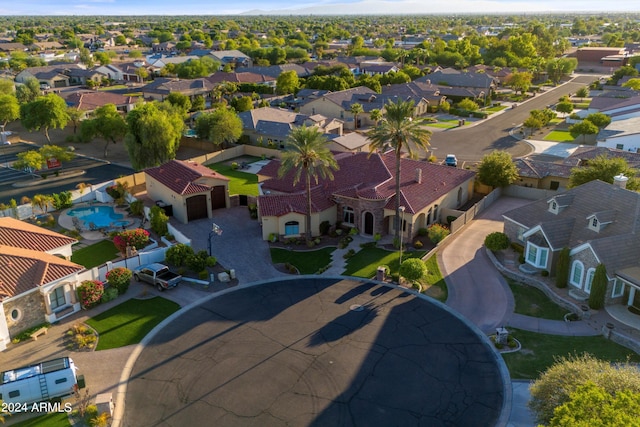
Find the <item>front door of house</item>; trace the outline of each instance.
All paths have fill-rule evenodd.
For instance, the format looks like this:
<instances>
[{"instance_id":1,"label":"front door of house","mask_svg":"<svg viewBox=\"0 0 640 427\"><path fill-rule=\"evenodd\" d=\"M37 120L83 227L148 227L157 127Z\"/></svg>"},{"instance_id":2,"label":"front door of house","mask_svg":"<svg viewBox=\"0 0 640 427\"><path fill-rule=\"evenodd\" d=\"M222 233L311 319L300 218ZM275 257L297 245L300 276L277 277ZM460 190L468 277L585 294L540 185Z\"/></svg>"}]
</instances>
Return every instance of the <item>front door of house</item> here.
<instances>
[{"instance_id":1,"label":"front door of house","mask_svg":"<svg viewBox=\"0 0 640 427\"><path fill-rule=\"evenodd\" d=\"M367 211L364 215L364 234L369 235L373 235L374 218L372 213Z\"/></svg>"}]
</instances>

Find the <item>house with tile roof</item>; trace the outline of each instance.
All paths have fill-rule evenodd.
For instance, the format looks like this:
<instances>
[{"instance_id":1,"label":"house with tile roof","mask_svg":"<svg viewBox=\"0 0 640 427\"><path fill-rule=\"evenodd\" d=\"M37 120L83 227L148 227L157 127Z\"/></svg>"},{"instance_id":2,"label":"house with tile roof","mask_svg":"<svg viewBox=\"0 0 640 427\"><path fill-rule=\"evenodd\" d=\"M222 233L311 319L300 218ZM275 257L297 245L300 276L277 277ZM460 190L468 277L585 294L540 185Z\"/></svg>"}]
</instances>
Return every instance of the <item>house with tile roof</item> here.
<instances>
[{"instance_id":1,"label":"house with tile roof","mask_svg":"<svg viewBox=\"0 0 640 427\"><path fill-rule=\"evenodd\" d=\"M242 122L243 126L243 133L248 143L267 146L273 145L284 149L284 142L292 129L304 125L317 127L322 133L327 134L342 135L343 131L343 122L335 119L329 119L319 114L312 116L295 112L285 109L269 107L263 107L239 113L238 115Z\"/></svg>"},{"instance_id":2,"label":"house with tile roof","mask_svg":"<svg viewBox=\"0 0 640 427\"><path fill-rule=\"evenodd\" d=\"M81 90L70 92L61 92L60 96L64 99L68 106L88 114L105 105L110 104L115 105L117 110L126 113L132 110L140 99L137 97L132 97L106 91Z\"/></svg>"},{"instance_id":3,"label":"house with tile roof","mask_svg":"<svg viewBox=\"0 0 640 427\"><path fill-rule=\"evenodd\" d=\"M608 126L600 131L597 136L596 141L597 146L634 152L640 152L640 109L639 107L638 116L621 120L612 121Z\"/></svg>"},{"instance_id":4,"label":"house with tile roof","mask_svg":"<svg viewBox=\"0 0 640 427\"><path fill-rule=\"evenodd\" d=\"M264 85L275 88L277 79L271 76L249 72L224 72L220 71L215 73L207 78L211 82L217 84L228 82L239 84L257 84Z\"/></svg>"},{"instance_id":5,"label":"house with tile roof","mask_svg":"<svg viewBox=\"0 0 640 427\"><path fill-rule=\"evenodd\" d=\"M23 83L30 78L34 78L39 81L40 84L48 84L51 88L66 87L70 86L72 83L72 78L70 75L72 70L84 70L86 69L77 64L68 64L67 64L32 67L26 68L16 75L15 80L18 83Z\"/></svg>"},{"instance_id":6,"label":"house with tile roof","mask_svg":"<svg viewBox=\"0 0 640 427\"><path fill-rule=\"evenodd\" d=\"M172 160L162 165L144 170L147 196L159 205L170 206L174 217L179 221L185 224L192 220L203 218L211 218L215 209L230 207L228 188L229 179L207 167L194 162L179 160Z\"/></svg>"},{"instance_id":7,"label":"house with tile roof","mask_svg":"<svg viewBox=\"0 0 640 427\"><path fill-rule=\"evenodd\" d=\"M180 93L191 98L198 96L202 96L206 99L210 98L211 91L215 88L216 84L212 83L206 78L188 79L166 78L158 78L138 90L142 92L144 98L150 98L162 101L173 92Z\"/></svg>"},{"instance_id":8,"label":"house with tile roof","mask_svg":"<svg viewBox=\"0 0 640 427\"><path fill-rule=\"evenodd\" d=\"M80 306L76 296L76 287L82 280L80 276L85 268L68 260L72 252L71 246L78 240L31 224L8 217L1 217L0 222L0 313L0 350L4 349L12 337L25 330L43 323L57 321L79 310Z\"/></svg>"},{"instance_id":9,"label":"house with tile roof","mask_svg":"<svg viewBox=\"0 0 640 427\"><path fill-rule=\"evenodd\" d=\"M570 295L577 300L585 300L590 293L595 269L600 263L605 266L608 279L605 304L619 304L640 307L640 212L640 194L624 189L626 177L617 177L615 185L596 180L589 182L549 198L536 201L503 214L505 232L511 240L524 246L524 257L526 264L555 276L559 252L564 248L570 248L569 284Z\"/></svg>"},{"instance_id":10,"label":"house with tile roof","mask_svg":"<svg viewBox=\"0 0 640 427\"><path fill-rule=\"evenodd\" d=\"M367 236L393 234L396 196L400 198L400 204L405 207L402 232L404 237L409 239L416 235L419 229L441 221L444 211L461 207L473 196L473 183L476 172L405 158L401 158L400 194L395 193L395 154L391 151L384 153L338 153L334 154L340 170L334 171L334 180L321 179L311 189L312 208L311 235L319 235L319 227L323 220L335 225L338 221L344 225L358 229L361 234ZM280 166L280 160L273 160L260 170L259 177L264 195L258 196L258 211L262 227L263 239L267 240L271 234L286 238L305 235L306 195L304 183L293 184L295 170L280 178L277 173Z\"/></svg>"},{"instance_id":11,"label":"house with tile roof","mask_svg":"<svg viewBox=\"0 0 640 427\"><path fill-rule=\"evenodd\" d=\"M636 169L640 168L640 153L632 152L625 150L605 147L591 146L581 146L571 153L568 157L564 159L563 163L570 166L582 166L587 165L590 160L599 156L616 157L620 157L626 160L629 166Z\"/></svg>"},{"instance_id":12,"label":"house with tile roof","mask_svg":"<svg viewBox=\"0 0 640 427\"><path fill-rule=\"evenodd\" d=\"M219 51L213 50L209 52L209 56L210 56L217 61L221 62L222 66L229 64L233 65L234 68L247 67L253 67L253 62L251 58L242 52L238 50L223 50Z\"/></svg>"},{"instance_id":13,"label":"house with tile roof","mask_svg":"<svg viewBox=\"0 0 640 427\"><path fill-rule=\"evenodd\" d=\"M518 179L512 184L515 185L540 189L561 190L565 190L568 186L571 169L574 167L569 164L548 162L533 159L524 157L514 160L518 173Z\"/></svg>"}]
</instances>

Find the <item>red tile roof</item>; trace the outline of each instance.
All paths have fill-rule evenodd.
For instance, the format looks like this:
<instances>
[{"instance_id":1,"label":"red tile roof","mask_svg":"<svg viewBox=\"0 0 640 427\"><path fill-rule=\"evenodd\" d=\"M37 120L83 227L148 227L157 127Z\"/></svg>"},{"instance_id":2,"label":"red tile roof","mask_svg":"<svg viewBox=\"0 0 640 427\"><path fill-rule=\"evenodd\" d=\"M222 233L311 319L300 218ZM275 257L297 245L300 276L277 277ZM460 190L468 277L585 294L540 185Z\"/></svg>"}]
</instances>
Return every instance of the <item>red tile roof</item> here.
<instances>
[{"instance_id":1,"label":"red tile roof","mask_svg":"<svg viewBox=\"0 0 640 427\"><path fill-rule=\"evenodd\" d=\"M32 224L8 217L2 217L0 220L0 245L37 251L45 252L77 242L77 240Z\"/></svg>"},{"instance_id":2,"label":"red tile roof","mask_svg":"<svg viewBox=\"0 0 640 427\"><path fill-rule=\"evenodd\" d=\"M146 169L144 172L176 193L184 195L192 194L210 191L211 187L208 185L195 182L203 177L229 181L228 178L202 165L192 162L177 160L172 160L162 165L157 167Z\"/></svg>"},{"instance_id":3,"label":"red tile roof","mask_svg":"<svg viewBox=\"0 0 640 427\"><path fill-rule=\"evenodd\" d=\"M84 267L56 256L33 250L0 245L0 299L9 298L60 279L85 269Z\"/></svg>"},{"instance_id":4,"label":"red tile roof","mask_svg":"<svg viewBox=\"0 0 640 427\"><path fill-rule=\"evenodd\" d=\"M320 180L313 193L312 198L316 207L333 205L333 196L373 199L387 199L387 209L395 209L395 154L391 151L384 154L376 153L341 153L334 155L340 169L334 172L334 180ZM405 205L408 213L415 213L430 205L436 200L473 177L475 173L467 170L415 160L401 158L401 205ZM260 212L262 216L279 216L287 212L292 211L306 213L306 199L297 196L304 193L304 182L299 182L293 186L294 170L280 179L276 175L281 162L274 160L261 169L260 175L267 178L262 185L263 191L272 191L285 194L259 196ZM416 177L417 169L421 170L422 182L418 184ZM278 198L271 202L270 198Z\"/></svg>"}]
</instances>

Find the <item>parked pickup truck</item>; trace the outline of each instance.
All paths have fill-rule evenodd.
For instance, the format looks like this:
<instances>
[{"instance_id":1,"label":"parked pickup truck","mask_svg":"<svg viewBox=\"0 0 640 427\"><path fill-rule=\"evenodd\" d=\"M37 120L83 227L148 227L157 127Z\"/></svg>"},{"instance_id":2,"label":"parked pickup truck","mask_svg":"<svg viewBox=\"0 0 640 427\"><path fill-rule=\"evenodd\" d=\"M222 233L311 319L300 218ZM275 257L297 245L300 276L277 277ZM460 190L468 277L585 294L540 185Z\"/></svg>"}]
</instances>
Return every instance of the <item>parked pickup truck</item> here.
<instances>
[{"instance_id":1,"label":"parked pickup truck","mask_svg":"<svg viewBox=\"0 0 640 427\"><path fill-rule=\"evenodd\" d=\"M182 276L171 272L167 266L159 263L151 263L153 264L142 265L136 268L133 272L133 277L137 282L142 281L153 285L160 291L174 287L182 280Z\"/></svg>"}]
</instances>

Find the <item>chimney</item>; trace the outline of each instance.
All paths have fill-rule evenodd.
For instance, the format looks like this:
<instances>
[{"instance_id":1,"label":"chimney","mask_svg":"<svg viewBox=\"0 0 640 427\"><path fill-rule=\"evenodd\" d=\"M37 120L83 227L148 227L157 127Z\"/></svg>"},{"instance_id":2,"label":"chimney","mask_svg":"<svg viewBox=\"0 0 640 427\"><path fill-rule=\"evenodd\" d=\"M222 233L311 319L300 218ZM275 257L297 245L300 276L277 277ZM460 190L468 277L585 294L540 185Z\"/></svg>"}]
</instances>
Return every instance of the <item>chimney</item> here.
<instances>
[{"instance_id":1,"label":"chimney","mask_svg":"<svg viewBox=\"0 0 640 427\"><path fill-rule=\"evenodd\" d=\"M415 171L415 181L420 184L421 182L422 184L422 171L420 168L416 168Z\"/></svg>"},{"instance_id":2,"label":"chimney","mask_svg":"<svg viewBox=\"0 0 640 427\"><path fill-rule=\"evenodd\" d=\"M615 176L614 177L614 181L613 185L623 189L626 189L628 178L622 174Z\"/></svg>"}]
</instances>

